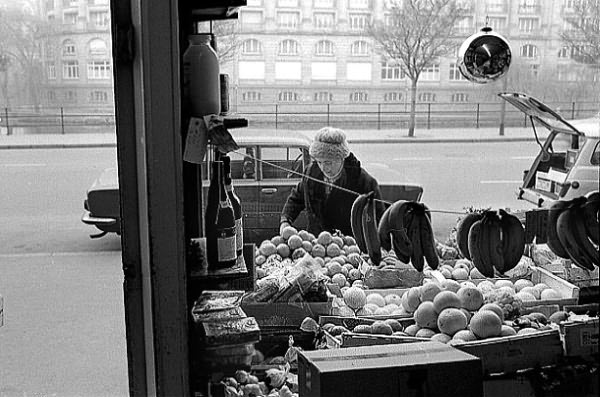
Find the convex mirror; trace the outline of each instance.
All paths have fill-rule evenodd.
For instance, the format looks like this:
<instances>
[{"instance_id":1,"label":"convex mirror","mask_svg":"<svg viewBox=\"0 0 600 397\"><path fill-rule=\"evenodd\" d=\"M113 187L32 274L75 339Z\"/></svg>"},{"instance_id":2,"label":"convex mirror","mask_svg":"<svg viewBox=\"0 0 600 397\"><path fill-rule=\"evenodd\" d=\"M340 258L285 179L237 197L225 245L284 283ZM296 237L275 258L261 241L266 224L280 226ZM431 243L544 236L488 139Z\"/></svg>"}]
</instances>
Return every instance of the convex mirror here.
<instances>
[{"instance_id":1,"label":"convex mirror","mask_svg":"<svg viewBox=\"0 0 600 397\"><path fill-rule=\"evenodd\" d=\"M459 50L458 59L458 63L459 69L465 78L472 82L483 84L496 80L505 75L508 71L511 60L511 51L507 40L500 35L492 31L491 27L484 27L481 31L471 36L464 41Z\"/></svg>"}]
</instances>

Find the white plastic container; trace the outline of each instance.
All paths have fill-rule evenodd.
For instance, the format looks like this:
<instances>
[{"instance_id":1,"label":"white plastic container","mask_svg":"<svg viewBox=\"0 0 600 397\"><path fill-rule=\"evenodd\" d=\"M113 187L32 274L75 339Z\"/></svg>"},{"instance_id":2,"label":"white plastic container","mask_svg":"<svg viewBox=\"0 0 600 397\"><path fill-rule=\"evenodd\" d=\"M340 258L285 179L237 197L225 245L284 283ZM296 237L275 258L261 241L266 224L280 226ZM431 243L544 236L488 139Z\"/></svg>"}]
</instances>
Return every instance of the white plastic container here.
<instances>
[{"instance_id":1,"label":"white plastic container","mask_svg":"<svg viewBox=\"0 0 600 397\"><path fill-rule=\"evenodd\" d=\"M214 49L210 46L211 34L193 34L188 37L189 45L183 56L183 86L184 98L188 102L192 117L199 117L211 114L219 114L221 106L220 89L220 73L218 57Z\"/></svg>"}]
</instances>

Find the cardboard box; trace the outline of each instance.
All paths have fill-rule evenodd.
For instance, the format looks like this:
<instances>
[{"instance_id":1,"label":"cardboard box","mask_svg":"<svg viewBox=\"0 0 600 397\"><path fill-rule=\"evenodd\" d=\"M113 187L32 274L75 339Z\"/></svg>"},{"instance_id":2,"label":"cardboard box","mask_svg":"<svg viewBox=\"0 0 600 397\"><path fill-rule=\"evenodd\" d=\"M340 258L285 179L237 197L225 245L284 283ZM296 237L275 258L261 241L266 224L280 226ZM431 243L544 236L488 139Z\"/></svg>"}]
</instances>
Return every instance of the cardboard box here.
<instances>
[{"instance_id":1,"label":"cardboard box","mask_svg":"<svg viewBox=\"0 0 600 397\"><path fill-rule=\"evenodd\" d=\"M551 365L555 365L563 359L563 347L558 329L554 329L530 334L491 338L454 345L457 349L471 354L480 358L485 374L510 374L520 370Z\"/></svg>"},{"instance_id":2,"label":"cardboard box","mask_svg":"<svg viewBox=\"0 0 600 397\"><path fill-rule=\"evenodd\" d=\"M332 301L327 302L296 302L266 303L242 303L241 307L246 314L255 318L260 327L299 327L303 320L307 317L311 317L317 321L320 315L327 315L331 314L332 308Z\"/></svg>"},{"instance_id":3,"label":"cardboard box","mask_svg":"<svg viewBox=\"0 0 600 397\"><path fill-rule=\"evenodd\" d=\"M552 192L553 190L553 181L549 179L548 173L538 171L536 172L535 183L535 189L543 191Z\"/></svg>"},{"instance_id":4,"label":"cardboard box","mask_svg":"<svg viewBox=\"0 0 600 397\"><path fill-rule=\"evenodd\" d=\"M599 329L600 320L597 318L582 322L566 323L560 326L563 334L563 338L565 353L566 356L588 356L597 355L599 351L598 349Z\"/></svg>"},{"instance_id":5,"label":"cardboard box","mask_svg":"<svg viewBox=\"0 0 600 397\"><path fill-rule=\"evenodd\" d=\"M413 396L483 396L483 377L481 363L477 357L460 351L444 344L435 342L417 342L394 345L372 346L298 352L298 371L299 395L305 397L323 397L328 396L365 397Z\"/></svg>"}]
</instances>

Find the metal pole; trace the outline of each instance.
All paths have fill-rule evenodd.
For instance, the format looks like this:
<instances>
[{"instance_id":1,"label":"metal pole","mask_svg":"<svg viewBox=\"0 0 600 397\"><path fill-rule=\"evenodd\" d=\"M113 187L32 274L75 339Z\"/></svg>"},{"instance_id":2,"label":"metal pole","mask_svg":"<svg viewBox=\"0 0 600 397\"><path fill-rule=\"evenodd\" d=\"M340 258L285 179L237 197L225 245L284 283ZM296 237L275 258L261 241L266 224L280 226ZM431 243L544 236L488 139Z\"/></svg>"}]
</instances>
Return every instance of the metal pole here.
<instances>
[{"instance_id":1,"label":"metal pole","mask_svg":"<svg viewBox=\"0 0 600 397\"><path fill-rule=\"evenodd\" d=\"M571 115L571 119L574 119L575 117L575 102L572 102Z\"/></svg>"},{"instance_id":2,"label":"metal pole","mask_svg":"<svg viewBox=\"0 0 600 397\"><path fill-rule=\"evenodd\" d=\"M428 103L428 107L427 124L427 129L430 129L431 112L431 103Z\"/></svg>"},{"instance_id":3,"label":"metal pole","mask_svg":"<svg viewBox=\"0 0 600 397\"><path fill-rule=\"evenodd\" d=\"M10 135L11 135L11 129L9 123L8 111L8 107L5 107L5 118L6 120L7 136Z\"/></svg>"},{"instance_id":4,"label":"metal pole","mask_svg":"<svg viewBox=\"0 0 600 397\"><path fill-rule=\"evenodd\" d=\"M480 105L481 104L477 103L476 118L476 128L479 129L480 127L479 121L480 119Z\"/></svg>"},{"instance_id":5,"label":"metal pole","mask_svg":"<svg viewBox=\"0 0 600 397\"><path fill-rule=\"evenodd\" d=\"M65 134L64 123L64 110L62 106L60 109L61 127L62 134Z\"/></svg>"}]
</instances>

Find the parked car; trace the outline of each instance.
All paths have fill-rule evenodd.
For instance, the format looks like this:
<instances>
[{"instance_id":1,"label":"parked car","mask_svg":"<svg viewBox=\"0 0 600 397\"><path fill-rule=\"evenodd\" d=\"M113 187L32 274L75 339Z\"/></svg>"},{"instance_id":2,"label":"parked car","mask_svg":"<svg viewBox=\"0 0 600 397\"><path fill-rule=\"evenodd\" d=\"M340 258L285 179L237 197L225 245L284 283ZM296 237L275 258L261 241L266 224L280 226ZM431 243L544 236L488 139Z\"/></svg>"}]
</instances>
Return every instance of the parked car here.
<instances>
[{"instance_id":1,"label":"parked car","mask_svg":"<svg viewBox=\"0 0 600 397\"><path fill-rule=\"evenodd\" d=\"M525 171L523 183L516 194L518 198L534 204L539 207L548 207L555 201L560 199L567 200L584 195L599 188L600 174L600 115L591 118L567 121L561 115L533 97L520 93L503 93L499 95L530 117L535 134L537 126L548 129L549 133L530 169Z\"/></svg>"},{"instance_id":2,"label":"parked car","mask_svg":"<svg viewBox=\"0 0 600 397\"><path fill-rule=\"evenodd\" d=\"M233 184L242 204L244 216L244 241L258 243L277 234L279 229L280 212L291 190L299 181L303 170L310 161L308 150L311 142L310 138L298 132L279 132L275 135L249 130L234 130L232 134L240 149L230 153ZM97 227L101 232L90 237L100 237L108 233L120 233L121 218L119 204L118 177L116 168L111 168L104 171L88 190L84 205L85 211L82 217L84 223ZM362 164L379 181L383 198L391 202L401 199L420 201L424 188L415 184L403 184L396 182L397 175L380 168L370 169L368 165ZM203 186L203 205L205 202L210 177L206 161L202 164ZM296 228L304 228L307 224L306 216L302 214L295 223Z\"/></svg>"}]
</instances>

